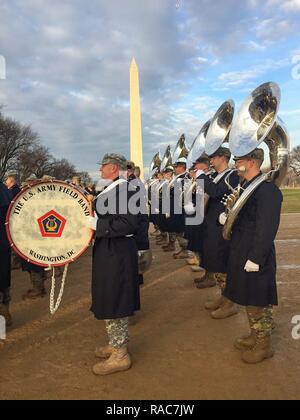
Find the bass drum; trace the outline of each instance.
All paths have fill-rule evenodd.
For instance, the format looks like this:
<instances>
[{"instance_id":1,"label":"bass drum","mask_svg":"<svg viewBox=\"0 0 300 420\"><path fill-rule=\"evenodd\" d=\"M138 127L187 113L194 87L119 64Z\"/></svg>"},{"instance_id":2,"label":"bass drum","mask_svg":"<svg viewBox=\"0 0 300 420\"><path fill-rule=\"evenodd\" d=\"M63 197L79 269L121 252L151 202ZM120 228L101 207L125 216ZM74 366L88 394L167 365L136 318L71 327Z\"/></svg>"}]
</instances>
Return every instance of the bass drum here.
<instances>
[{"instance_id":1,"label":"bass drum","mask_svg":"<svg viewBox=\"0 0 300 420\"><path fill-rule=\"evenodd\" d=\"M21 192L13 201L7 213L6 225L7 235L11 246L19 256L29 262L42 267L54 267L63 266L75 261L84 253L91 243L94 233L88 226L88 218L92 213L91 205L83 192L74 186L60 181L52 181L50 182L38 182L25 188Z\"/></svg>"}]
</instances>

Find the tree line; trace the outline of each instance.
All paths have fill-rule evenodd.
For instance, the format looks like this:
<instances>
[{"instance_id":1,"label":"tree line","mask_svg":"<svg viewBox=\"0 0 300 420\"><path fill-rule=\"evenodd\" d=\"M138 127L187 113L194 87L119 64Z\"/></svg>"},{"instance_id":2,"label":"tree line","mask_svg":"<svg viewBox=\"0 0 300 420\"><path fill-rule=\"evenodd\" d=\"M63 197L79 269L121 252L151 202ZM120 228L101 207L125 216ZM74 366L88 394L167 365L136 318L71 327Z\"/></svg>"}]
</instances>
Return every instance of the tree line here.
<instances>
[{"instance_id":1,"label":"tree line","mask_svg":"<svg viewBox=\"0 0 300 420\"><path fill-rule=\"evenodd\" d=\"M4 116L0 108L0 180L3 180L6 174L11 171L17 171L21 182L33 175L39 179L46 175L53 177L60 180L65 180L70 179L76 175L80 176L83 183L91 183L91 178L87 172L78 172L75 166L65 158L57 159L51 154L48 148L42 145L39 135L34 131L30 125L24 125L14 119Z\"/></svg>"}]
</instances>

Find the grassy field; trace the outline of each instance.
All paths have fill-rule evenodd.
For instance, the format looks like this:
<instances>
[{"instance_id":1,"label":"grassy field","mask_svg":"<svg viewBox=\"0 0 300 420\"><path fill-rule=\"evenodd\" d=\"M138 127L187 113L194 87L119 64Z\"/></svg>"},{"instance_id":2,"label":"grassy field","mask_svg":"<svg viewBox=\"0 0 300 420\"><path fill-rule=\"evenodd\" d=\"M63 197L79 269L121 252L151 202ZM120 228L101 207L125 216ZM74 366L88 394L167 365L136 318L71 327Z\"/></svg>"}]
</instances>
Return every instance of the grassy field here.
<instances>
[{"instance_id":1,"label":"grassy field","mask_svg":"<svg viewBox=\"0 0 300 420\"><path fill-rule=\"evenodd\" d=\"M283 209L283 213L300 213L300 189L282 189L282 190L284 197Z\"/></svg>"}]
</instances>

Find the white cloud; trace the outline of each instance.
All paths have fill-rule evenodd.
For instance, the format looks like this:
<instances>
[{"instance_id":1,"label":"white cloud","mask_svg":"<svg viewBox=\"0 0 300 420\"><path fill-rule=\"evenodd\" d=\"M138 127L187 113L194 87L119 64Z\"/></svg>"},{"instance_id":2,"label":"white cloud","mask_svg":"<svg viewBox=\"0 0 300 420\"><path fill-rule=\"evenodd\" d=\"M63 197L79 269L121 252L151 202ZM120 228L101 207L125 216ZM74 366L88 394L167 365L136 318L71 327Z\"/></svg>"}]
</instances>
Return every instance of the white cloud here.
<instances>
[{"instance_id":1,"label":"white cloud","mask_svg":"<svg viewBox=\"0 0 300 420\"><path fill-rule=\"evenodd\" d=\"M256 82L256 78L268 73L271 68L283 68L285 63L266 60L261 66L248 65L252 57L245 59L245 53L256 54L261 51L268 51L268 57L272 57L269 47L274 39L279 42L295 28L292 18L274 13L257 14L262 8L256 0L241 2L234 0L220 1L194 0L184 1L179 12L173 0L125 0L115 0L111 2L99 0L63 2L59 0L2 0L0 7L0 23L1 55L5 56L7 64L7 79L1 82L0 102L6 105L5 112L25 123L32 123L34 129L39 132L42 140L57 157L65 156L75 163L80 169L93 171L101 155L109 150L129 154L129 67L132 56L136 57L140 71L144 134L145 162L149 161L159 146L177 141L181 133L185 132L189 140L194 138L201 126L214 112L223 100L223 96L232 96ZM236 71L237 62L240 68L246 71Z\"/></svg>"}]
</instances>

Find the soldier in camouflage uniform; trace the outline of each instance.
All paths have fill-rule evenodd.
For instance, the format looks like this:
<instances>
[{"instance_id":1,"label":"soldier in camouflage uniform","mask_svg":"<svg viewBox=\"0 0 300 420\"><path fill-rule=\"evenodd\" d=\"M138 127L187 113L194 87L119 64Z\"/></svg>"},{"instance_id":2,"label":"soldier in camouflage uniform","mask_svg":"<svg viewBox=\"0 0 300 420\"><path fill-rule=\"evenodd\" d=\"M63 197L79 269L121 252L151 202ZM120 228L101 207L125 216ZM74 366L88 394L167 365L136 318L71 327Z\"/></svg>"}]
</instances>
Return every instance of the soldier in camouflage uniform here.
<instances>
[{"instance_id":1,"label":"soldier in camouflage uniform","mask_svg":"<svg viewBox=\"0 0 300 420\"><path fill-rule=\"evenodd\" d=\"M228 273L226 287L224 293L225 297L240 305L245 306L250 328L250 335L241 338L236 341L235 346L242 351L242 361L251 364L259 363L266 359L273 357L274 352L271 346L271 340L273 325L273 306L278 304L276 280L276 255L274 242L279 226L282 201L282 194L276 185L272 182L263 181L254 191L250 197L245 203L233 227L228 267ZM248 155L236 158L236 166L240 175L245 181L243 188L249 187L261 174L260 169L264 159L264 153L262 149L257 149Z\"/></svg>"},{"instance_id":2,"label":"soldier in camouflage uniform","mask_svg":"<svg viewBox=\"0 0 300 420\"><path fill-rule=\"evenodd\" d=\"M95 240L93 252L92 291L92 305L91 309L97 320L104 320L108 337L108 345L96 349L96 357L106 359L96 364L93 368L94 375L106 375L116 372L127 370L131 367L131 360L127 347L129 339L128 322L130 317L140 309L139 282L138 269L138 253L136 239L139 227L139 216L130 213L128 203L135 192L133 187L126 181L120 178L122 171L127 171L127 160L123 156L115 154L106 154L103 159L101 166L102 178L111 183L98 197L95 203L97 217L90 217L90 226L95 232ZM111 209L106 205L111 199L116 205L115 209ZM124 213L124 205L127 205L127 211ZM119 201L127 198L127 202Z\"/></svg>"}]
</instances>

